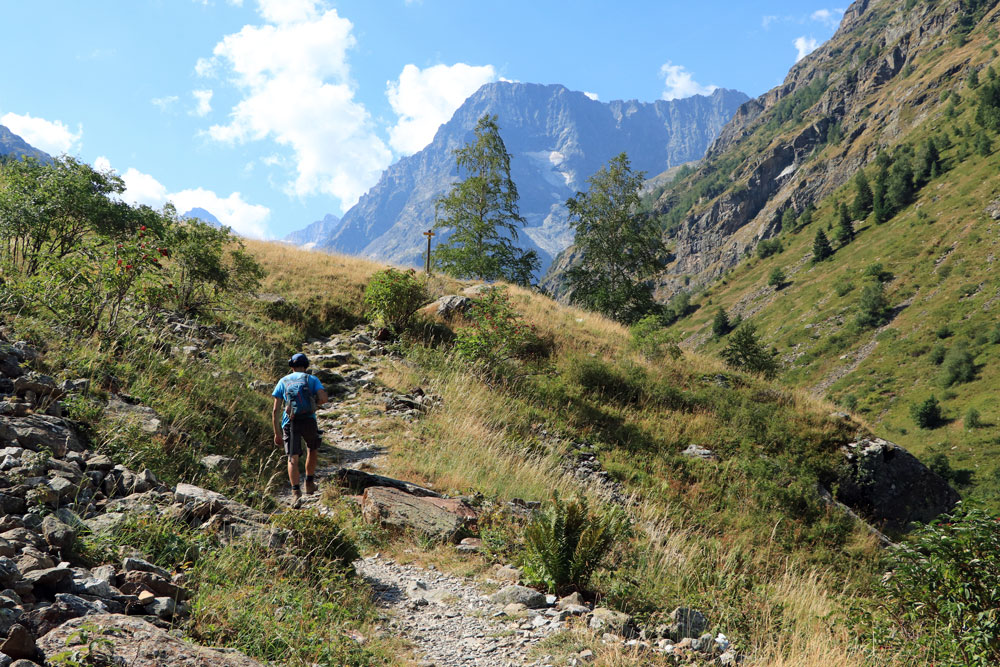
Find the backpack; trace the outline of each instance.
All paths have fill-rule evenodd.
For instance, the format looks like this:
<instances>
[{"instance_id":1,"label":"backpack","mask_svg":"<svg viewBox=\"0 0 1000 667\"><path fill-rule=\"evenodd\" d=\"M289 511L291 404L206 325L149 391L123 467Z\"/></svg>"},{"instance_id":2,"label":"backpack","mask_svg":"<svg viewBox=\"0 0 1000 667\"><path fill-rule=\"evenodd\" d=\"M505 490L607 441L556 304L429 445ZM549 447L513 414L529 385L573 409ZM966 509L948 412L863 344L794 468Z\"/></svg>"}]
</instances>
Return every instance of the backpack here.
<instances>
[{"instance_id":1,"label":"backpack","mask_svg":"<svg viewBox=\"0 0 1000 667\"><path fill-rule=\"evenodd\" d=\"M283 387L285 402L285 412L289 420L299 417L313 414L316 410L316 404L315 397L309 385L310 375L303 373L297 377L289 376L283 380Z\"/></svg>"}]
</instances>

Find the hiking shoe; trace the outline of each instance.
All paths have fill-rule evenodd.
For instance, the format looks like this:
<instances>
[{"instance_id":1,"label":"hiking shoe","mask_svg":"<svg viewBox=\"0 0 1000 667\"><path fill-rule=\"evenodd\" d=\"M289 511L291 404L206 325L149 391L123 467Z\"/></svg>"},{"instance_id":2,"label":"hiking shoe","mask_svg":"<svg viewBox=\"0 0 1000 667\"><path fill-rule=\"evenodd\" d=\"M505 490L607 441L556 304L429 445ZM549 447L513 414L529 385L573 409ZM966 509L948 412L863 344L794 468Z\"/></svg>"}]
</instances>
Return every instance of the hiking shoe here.
<instances>
[{"instance_id":1,"label":"hiking shoe","mask_svg":"<svg viewBox=\"0 0 1000 667\"><path fill-rule=\"evenodd\" d=\"M308 479L305 483L305 494L313 494L317 492L318 488L316 482Z\"/></svg>"},{"instance_id":2,"label":"hiking shoe","mask_svg":"<svg viewBox=\"0 0 1000 667\"><path fill-rule=\"evenodd\" d=\"M302 495L301 491L297 489L293 489L292 494L292 501L291 505L293 509L300 509L302 502Z\"/></svg>"}]
</instances>

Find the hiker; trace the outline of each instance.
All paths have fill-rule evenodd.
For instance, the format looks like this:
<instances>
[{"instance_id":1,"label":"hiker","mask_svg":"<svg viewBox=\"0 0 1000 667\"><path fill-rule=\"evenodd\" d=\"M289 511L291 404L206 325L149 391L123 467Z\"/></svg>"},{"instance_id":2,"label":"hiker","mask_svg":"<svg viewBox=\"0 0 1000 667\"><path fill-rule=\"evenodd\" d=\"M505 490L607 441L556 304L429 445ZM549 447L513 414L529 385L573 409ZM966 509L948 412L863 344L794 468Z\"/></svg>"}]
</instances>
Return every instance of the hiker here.
<instances>
[{"instance_id":1,"label":"hiker","mask_svg":"<svg viewBox=\"0 0 1000 667\"><path fill-rule=\"evenodd\" d=\"M320 438L315 413L316 407L328 402L328 394L315 376L308 374L309 360L303 353L296 353L288 362L292 372L281 379L272 392L274 399L272 418L275 445L283 445L288 459L288 474L293 494L293 502L297 507L302 497L300 486L299 458L303 451L303 440L307 449L305 468L305 493L311 494L316 492L315 473L317 467Z\"/></svg>"}]
</instances>

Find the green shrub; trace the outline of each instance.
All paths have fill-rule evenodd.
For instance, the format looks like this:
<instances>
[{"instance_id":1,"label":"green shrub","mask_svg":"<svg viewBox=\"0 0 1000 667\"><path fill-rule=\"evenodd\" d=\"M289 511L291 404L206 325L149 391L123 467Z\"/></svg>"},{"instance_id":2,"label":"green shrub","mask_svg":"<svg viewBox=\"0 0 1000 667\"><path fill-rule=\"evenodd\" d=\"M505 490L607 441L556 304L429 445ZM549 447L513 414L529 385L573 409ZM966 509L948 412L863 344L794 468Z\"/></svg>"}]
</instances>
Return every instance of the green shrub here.
<instances>
[{"instance_id":1,"label":"green shrub","mask_svg":"<svg viewBox=\"0 0 1000 667\"><path fill-rule=\"evenodd\" d=\"M372 319L379 324L390 328L397 332L404 329L413 315L427 300L427 293L424 285L413 270L401 271L389 267L372 275L366 288L364 296L364 302Z\"/></svg>"},{"instance_id":2,"label":"green shrub","mask_svg":"<svg viewBox=\"0 0 1000 667\"><path fill-rule=\"evenodd\" d=\"M936 398L933 395L919 404L911 405L911 415L918 426L925 429L931 429L939 426L942 420L942 415L940 405Z\"/></svg>"},{"instance_id":3,"label":"green shrub","mask_svg":"<svg viewBox=\"0 0 1000 667\"><path fill-rule=\"evenodd\" d=\"M941 365L947 353L947 348L943 345L939 343L932 348L929 353L929 360L936 365Z\"/></svg>"},{"instance_id":4,"label":"green shrub","mask_svg":"<svg viewBox=\"0 0 1000 667\"><path fill-rule=\"evenodd\" d=\"M511 370L510 365L514 360L521 359L540 353L542 344L533 327L525 322L522 317L513 307L505 287L494 287L483 291L474 301L466 316L472 324L456 330L455 353L462 359L474 365L487 380L497 380L507 371Z\"/></svg>"},{"instance_id":5,"label":"green shrub","mask_svg":"<svg viewBox=\"0 0 1000 667\"><path fill-rule=\"evenodd\" d=\"M600 513L591 513L583 496L568 502L562 501L554 492L552 501L545 509L537 513L525 531L525 576L531 582L543 585L551 592L562 594L572 591L586 591L593 574L619 542L627 538L630 532L629 520L620 509L616 508Z\"/></svg>"},{"instance_id":6,"label":"green shrub","mask_svg":"<svg viewBox=\"0 0 1000 667\"><path fill-rule=\"evenodd\" d=\"M333 562L342 566L347 567L361 556L355 544L349 539L336 521L314 511L305 511L287 512L276 516L274 524L279 527L291 531L291 539L286 544L295 554L313 561L320 559Z\"/></svg>"},{"instance_id":7,"label":"green shrub","mask_svg":"<svg viewBox=\"0 0 1000 667\"><path fill-rule=\"evenodd\" d=\"M763 259L770 257L781 252L783 248L780 239L761 240L756 247L756 253L758 258Z\"/></svg>"},{"instance_id":8,"label":"green shrub","mask_svg":"<svg viewBox=\"0 0 1000 667\"><path fill-rule=\"evenodd\" d=\"M862 277L866 278L870 278L883 283L893 280L894 276L890 271L884 269L883 265L880 263L872 263L863 270Z\"/></svg>"},{"instance_id":9,"label":"green shrub","mask_svg":"<svg viewBox=\"0 0 1000 667\"><path fill-rule=\"evenodd\" d=\"M998 323L990 333L989 342L992 344L1000 344L1000 323Z\"/></svg>"},{"instance_id":10,"label":"green shrub","mask_svg":"<svg viewBox=\"0 0 1000 667\"><path fill-rule=\"evenodd\" d=\"M952 346L943 359L941 380L944 387L949 387L955 384L965 383L974 380L977 372L974 357L968 348L968 344L964 340Z\"/></svg>"},{"instance_id":11,"label":"green shrub","mask_svg":"<svg viewBox=\"0 0 1000 667\"><path fill-rule=\"evenodd\" d=\"M935 335L940 339L945 339L951 337L954 333L950 326L947 324L943 324L935 331Z\"/></svg>"},{"instance_id":12,"label":"green shrub","mask_svg":"<svg viewBox=\"0 0 1000 667\"><path fill-rule=\"evenodd\" d=\"M863 288L859 298L856 322L861 328L873 328L878 327L888 322L891 316L891 309L885 295L883 283L878 281L868 281Z\"/></svg>"},{"instance_id":13,"label":"green shrub","mask_svg":"<svg viewBox=\"0 0 1000 667\"><path fill-rule=\"evenodd\" d=\"M663 326L659 317L655 315L646 315L630 327L630 348L638 352L648 359L655 361L662 359L667 356L677 360L681 355L681 351L673 335Z\"/></svg>"},{"instance_id":14,"label":"green shrub","mask_svg":"<svg viewBox=\"0 0 1000 667\"><path fill-rule=\"evenodd\" d=\"M974 408L969 408L964 418L964 424L967 429L978 429L983 427L984 425L981 419L980 412Z\"/></svg>"},{"instance_id":15,"label":"green shrub","mask_svg":"<svg viewBox=\"0 0 1000 667\"><path fill-rule=\"evenodd\" d=\"M729 337L729 342L721 354L726 365L732 368L760 375L770 379L777 375L779 368L779 362L773 349L769 350L758 337L755 326L749 322L745 322Z\"/></svg>"},{"instance_id":16,"label":"green shrub","mask_svg":"<svg viewBox=\"0 0 1000 667\"><path fill-rule=\"evenodd\" d=\"M783 270L779 267L775 267L769 274L768 282L768 286L774 287L776 290L780 290L785 284L786 280L786 276Z\"/></svg>"},{"instance_id":17,"label":"green shrub","mask_svg":"<svg viewBox=\"0 0 1000 667\"><path fill-rule=\"evenodd\" d=\"M893 574L882 579L884 589L898 619L912 631L905 633L904 640L920 642L928 651L933 664L986 666L1000 664L1000 522L984 511L969 508L960 503L952 513L912 533L906 542L891 547L888 553Z\"/></svg>"},{"instance_id":18,"label":"green shrub","mask_svg":"<svg viewBox=\"0 0 1000 667\"><path fill-rule=\"evenodd\" d=\"M611 364L600 359L587 356L578 356L572 358L564 373L567 381L581 387L584 392L606 400L627 403L637 402L644 394L645 373L641 367L633 365L622 368Z\"/></svg>"},{"instance_id":19,"label":"green shrub","mask_svg":"<svg viewBox=\"0 0 1000 667\"><path fill-rule=\"evenodd\" d=\"M834 291L838 297L843 297L855 288L854 284L850 280L843 276L839 276L833 283L833 287Z\"/></svg>"}]
</instances>

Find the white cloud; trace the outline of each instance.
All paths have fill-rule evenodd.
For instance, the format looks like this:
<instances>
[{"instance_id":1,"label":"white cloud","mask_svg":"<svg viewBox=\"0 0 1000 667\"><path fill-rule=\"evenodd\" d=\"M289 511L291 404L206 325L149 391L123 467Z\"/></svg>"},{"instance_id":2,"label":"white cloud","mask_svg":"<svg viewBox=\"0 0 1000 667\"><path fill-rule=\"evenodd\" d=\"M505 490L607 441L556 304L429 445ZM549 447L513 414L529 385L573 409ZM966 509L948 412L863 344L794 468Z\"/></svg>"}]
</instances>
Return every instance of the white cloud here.
<instances>
[{"instance_id":1,"label":"white cloud","mask_svg":"<svg viewBox=\"0 0 1000 667\"><path fill-rule=\"evenodd\" d=\"M264 205L251 204L243 200L241 193L235 191L226 197L220 196L213 191L202 188L187 189L172 193L154 177L130 167L121 175L126 187L121 199L131 204L146 205L158 209L169 202L173 203L180 215L196 207L203 208L217 217L222 224L230 227L237 233L244 236L262 238L267 237L267 223L270 217L270 209ZM111 164L107 157L100 156L94 162L94 167L102 171L111 170Z\"/></svg>"},{"instance_id":2,"label":"white cloud","mask_svg":"<svg viewBox=\"0 0 1000 667\"><path fill-rule=\"evenodd\" d=\"M102 172L106 172L112 170L111 164L108 158L104 156L98 156L94 161L93 166L95 170Z\"/></svg>"},{"instance_id":3,"label":"white cloud","mask_svg":"<svg viewBox=\"0 0 1000 667\"><path fill-rule=\"evenodd\" d=\"M814 12L810 15L810 20L822 23L828 27L833 28L837 28L839 25L844 13L843 9L821 9Z\"/></svg>"},{"instance_id":4,"label":"white cloud","mask_svg":"<svg viewBox=\"0 0 1000 667\"><path fill-rule=\"evenodd\" d=\"M257 238L265 238L267 229L266 224L270 216L270 209L265 206L246 203L239 192L235 192L224 198L209 190L197 188L169 194L168 199L173 202L178 212L182 214L194 208L202 208L213 214L222 224L230 227L240 235Z\"/></svg>"},{"instance_id":5,"label":"white cloud","mask_svg":"<svg viewBox=\"0 0 1000 667\"><path fill-rule=\"evenodd\" d=\"M412 64L406 64L397 81L388 81L386 95L399 120L390 131L390 144L398 153L411 154L423 149L432 139L440 125L447 122L464 101L484 84L496 80L496 72L492 65L474 66L458 63L451 66L440 64L422 70Z\"/></svg>"},{"instance_id":6,"label":"white cloud","mask_svg":"<svg viewBox=\"0 0 1000 667\"><path fill-rule=\"evenodd\" d=\"M779 17L775 15L766 15L762 17L761 26L766 30L770 28L771 24L779 20Z\"/></svg>"},{"instance_id":7,"label":"white cloud","mask_svg":"<svg viewBox=\"0 0 1000 667\"><path fill-rule=\"evenodd\" d=\"M53 155L61 155L79 149L83 133L82 125L78 124L76 133L72 131L66 124L59 120L51 121L28 114L21 115L13 113L8 113L0 117L0 125L4 125L31 145Z\"/></svg>"},{"instance_id":8,"label":"white cloud","mask_svg":"<svg viewBox=\"0 0 1000 667\"><path fill-rule=\"evenodd\" d=\"M258 0L260 14L267 21L280 25L307 21L311 21L317 18L324 3L313 0Z\"/></svg>"},{"instance_id":9,"label":"white cloud","mask_svg":"<svg viewBox=\"0 0 1000 667\"><path fill-rule=\"evenodd\" d=\"M192 113L202 118L212 111L211 100L213 96L213 91L209 89L207 90L195 90L191 92L197 103L197 105Z\"/></svg>"},{"instance_id":10,"label":"white cloud","mask_svg":"<svg viewBox=\"0 0 1000 667\"><path fill-rule=\"evenodd\" d=\"M660 74L665 80L665 89L661 98L667 101L689 97L695 95L709 95L719 88L713 85L704 86L693 79L693 73L689 72L682 65L674 65L669 61L661 67Z\"/></svg>"},{"instance_id":11,"label":"white cloud","mask_svg":"<svg viewBox=\"0 0 1000 667\"><path fill-rule=\"evenodd\" d=\"M196 73L200 77L209 77L214 75L215 71L215 65L213 59L201 57L197 60L194 68Z\"/></svg>"},{"instance_id":12,"label":"white cloud","mask_svg":"<svg viewBox=\"0 0 1000 667\"><path fill-rule=\"evenodd\" d=\"M173 105L179 101L179 97L175 95L167 96L156 98L150 100L153 105L158 107L163 112L167 112Z\"/></svg>"},{"instance_id":13,"label":"white cloud","mask_svg":"<svg viewBox=\"0 0 1000 667\"><path fill-rule=\"evenodd\" d=\"M592 100L598 101L599 97L597 93L588 92L584 91L584 95L586 96Z\"/></svg>"},{"instance_id":14,"label":"white cloud","mask_svg":"<svg viewBox=\"0 0 1000 667\"><path fill-rule=\"evenodd\" d=\"M393 154L377 135L369 112L356 99L345 52L354 46L353 25L332 9L320 12L319 4L306 0L260 0L260 14L272 24L244 27L237 33L227 35L215 47L211 61L199 62L195 70L205 74L224 67L244 96L230 112L228 124L210 126L207 134L216 141L230 143L270 140L291 149L295 157L296 176L286 189L297 196L324 194L337 198L346 210L372 185L391 160Z\"/></svg>"},{"instance_id":15,"label":"white cloud","mask_svg":"<svg viewBox=\"0 0 1000 667\"><path fill-rule=\"evenodd\" d=\"M819 47L819 42L814 38L810 37L800 36L794 40L794 46L797 51L796 63L800 61Z\"/></svg>"}]
</instances>

